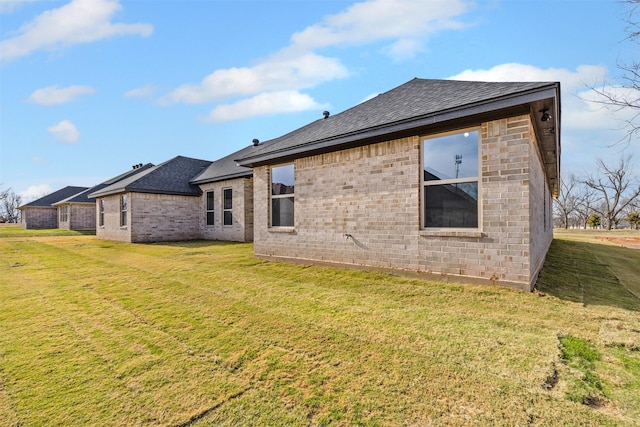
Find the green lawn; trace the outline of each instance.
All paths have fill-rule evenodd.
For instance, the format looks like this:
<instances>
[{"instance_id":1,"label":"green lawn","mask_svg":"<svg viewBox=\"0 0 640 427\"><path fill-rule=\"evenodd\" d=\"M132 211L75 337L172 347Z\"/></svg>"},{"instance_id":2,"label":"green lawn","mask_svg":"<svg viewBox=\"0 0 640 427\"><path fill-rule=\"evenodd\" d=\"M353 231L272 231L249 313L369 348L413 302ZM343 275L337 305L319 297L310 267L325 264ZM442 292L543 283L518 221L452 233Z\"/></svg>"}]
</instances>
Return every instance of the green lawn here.
<instances>
[{"instance_id":1,"label":"green lawn","mask_svg":"<svg viewBox=\"0 0 640 427\"><path fill-rule=\"evenodd\" d=\"M563 233L554 242L540 281L540 292L530 294L494 287L422 281L372 273L265 262L253 258L251 244L200 242L140 245L97 240L94 236L19 231L0 227L0 424L11 426L134 425L202 426L207 425L570 425L640 425L640 252L602 243L594 236Z\"/></svg>"}]
</instances>

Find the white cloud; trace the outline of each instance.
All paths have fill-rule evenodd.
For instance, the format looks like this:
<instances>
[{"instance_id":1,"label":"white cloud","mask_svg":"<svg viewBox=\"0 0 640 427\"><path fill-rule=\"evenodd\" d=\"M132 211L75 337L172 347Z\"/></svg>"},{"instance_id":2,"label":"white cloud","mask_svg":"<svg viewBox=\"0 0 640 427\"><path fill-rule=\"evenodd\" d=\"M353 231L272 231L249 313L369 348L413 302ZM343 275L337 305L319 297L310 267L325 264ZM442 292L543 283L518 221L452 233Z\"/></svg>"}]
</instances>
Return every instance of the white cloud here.
<instances>
[{"instance_id":1,"label":"white cloud","mask_svg":"<svg viewBox=\"0 0 640 427\"><path fill-rule=\"evenodd\" d=\"M400 62L411 58L415 56L423 50L422 44L419 40L413 39L401 39L396 42L390 46L384 49L387 55L395 61Z\"/></svg>"},{"instance_id":2,"label":"white cloud","mask_svg":"<svg viewBox=\"0 0 640 427\"><path fill-rule=\"evenodd\" d=\"M488 81L559 81L561 85L562 164L566 166L565 170L583 173L586 167L591 167L594 157L607 151L607 148L623 140L625 133L622 125L633 117L634 111L628 110L612 111L596 101L603 100L589 87L595 87L620 94L634 95L625 89L612 86L598 86L597 82L606 81L608 71L606 67L594 65L582 65L573 70L554 68L544 69L524 64L502 64L486 70L467 70L449 78L455 80Z\"/></svg>"},{"instance_id":3,"label":"white cloud","mask_svg":"<svg viewBox=\"0 0 640 427\"><path fill-rule=\"evenodd\" d=\"M349 44L361 44L375 42L383 40L399 40L405 52L410 44L413 49L421 47L416 38L427 36L443 30L464 28L465 24L457 19L472 7L472 3L458 0L434 1L426 2L422 0L372 0L354 4L344 12L325 17L323 22L311 26L300 32L294 34L291 39L292 45L306 49L313 49L330 46Z\"/></svg>"},{"instance_id":4,"label":"white cloud","mask_svg":"<svg viewBox=\"0 0 640 427\"><path fill-rule=\"evenodd\" d=\"M293 112L324 108L327 106L319 104L308 95L300 93L296 91L285 91L281 92L271 92L263 93L248 99L244 99L233 104L222 105L214 108L208 116L204 118L204 121L215 122L224 122L248 118L257 116L268 115L285 112Z\"/></svg>"},{"instance_id":5,"label":"white cloud","mask_svg":"<svg viewBox=\"0 0 640 427\"><path fill-rule=\"evenodd\" d=\"M467 70L449 78L454 80L499 81L559 81L561 85L562 119L562 126L564 130L575 129L579 130L592 129L615 130L619 119L624 120L626 112L620 112L616 115L596 102L598 96L587 88L596 82L605 80L608 70L605 66L585 65L578 66L575 71L557 68L542 69L531 65L512 63L499 65L487 70ZM613 90L610 86L604 89Z\"/></svg>"},{"instance_id":6,"label":"white cloud","mask_svg":"<svg viewBox=\"0 0 640 427\"><path fill-rule=\"evenodd\" d=\"M0 13L10 13L14 11L14 10L27 3L31 3L37 1L35 0L0 0Z\"/></svg>"},{"instance_id":7,"label":"white cloud","mask_svg":"<svg viewBox=\"0 0 640 427\"><path fill-rule=\"evenodd\" d=\"M72 0L71 2L59 8L46 11L39 15L32 21L22 26L14 37L0 41L0 49L3 61L9 60L28 55L38 50L51 50L77 44L87 43L119 35L132 35L149 36L153 31L152 25L140 23L130 24L111 22L112 16L123 7L116 0Z\"/></svg>"},{"instance_id":8,"label":"white cloud","mask_svg":"<svg viewBox=\"0 0 640 427\"><path fill-rule=\"evenodd\" d=\"M326 57L312 53L308 53L298 56L290 56L281 52L251 67L223 69L216 71L209 75L199 84L190 84L182 85L159 101L163 104L169 104L181 102L191 104L212 102L236 96L247 96L267 91L295 90L312 87L324 81L345 77L348 73L345 67L336 59Z\"/></svg>"},{"instance_id":9,"label":"white cloud","mask_svg":"<svg viewBox=\"0 0 640 427\"><path fill-rule=\"evenodd\" d=\"M35 91L29 96L28 100L42 106L50 106L68 103L76 100L79 96L91 94L95 93L95 89L89 86L74 85L62 88L58 86L49 86Z\"/></svg>"},{"instance_id":10,"label":"white cloud","mask_svg":"<svg viewBox=\"0 0 640 427\"><path fill-rule=\"evenodd\" d=\"M33 156L32 158L32 162L40 164L45 163L47 163L47 160L44 158L40 156Z\"/></svg>"},{"instance_id":11,"label":"white cloud","mask_svg":"<svg viewBox=\"0 0 640 427\"><path fill-rule=\"evenodd\" d=\"M165 105L180 103L192 104L220 102L226 99L253 97L235 103L216 107L207 119L213 121L272 113L276 110L284 112L311 108L316 102L309 98L293 106L291 97L287 101L280 100L282 108L260 108L262 100L273 98L275 93L296 93L300 102L304 96L297 91L314 87L325 82L349 76L349 70L339 59L320 54L317 50L332 46L373 43L382 41L390 44L382 50L395 60L402 60L412 57L423 49L422 44L425 38L439 31L464 28L466 24L458 19L472 8L474 3L461 0L432 1L414 0L369 0L354 4L342 12L325 17L321 22L292 35L290 44L252 66L214 70L199 83L184 84L159 99L159 103ZM246 114L240 111L241 106L250 107Z\"/></svg>"},{"instance_id":12,"label":"white cloud","mask_svg":"<svg viewBox=\"0 0 640 427\"><path fill-rule=\"evenodd\" d=\"M62 121L52 126L47 129L52 136L57 140L62 143L67 144L74 144L80 139L80 134L75 125L71 121L67 120L62 120Z\"/></svg>"},{"instance_id":13,"label":"white cloud","mask_svg":"<svg viewBox=\"0 0 640 427\"><path fill-rule=\"evenodd\" d=\"M500 64L488 70L466 70L454 76L450 77L451 80L482 81L508 81L513 82L542 81L560 81L562 86L562 90L571 93L584 86L587 82L591 82L601 80L607 73L607 68L602 66L588 65L577 66L576 71L558 68L550 68L544 69L530 65L515 63Z\"/></svg>"},{"instance_id":14,"label":"white cloud","mask_svg":"<svg viewBox=\"0 0 640 427\"><path fill-rule=\"evenodd\" d=\"M40 184L38 185L34 185L30 186L24 191L20 194L22 198L24 204L28 203L32 201L40 198L52 192L51 186L47 184Z\"/></svg>"},{"instance_id":15,"label":"white cloud","mask_svg":"<svg viewBox=\"0 0 640 427\"><path fill-rule=\"evenodd\" d=\"M360 103L363 103L376 97L381 94L377 92L375 93L373 93L365 97Z\"/></svg>"},{"instance_id":16,"label":"white cloud","mask_svg":"<svg viewBox=\"0 0 640 427\"><path fill-rule=\"evenodd\" d=\"M124 97L129 98L151 98L157 91L157 87L153 85L147 85L127 91L124 95Z\"/></svg>"}]
</instances>

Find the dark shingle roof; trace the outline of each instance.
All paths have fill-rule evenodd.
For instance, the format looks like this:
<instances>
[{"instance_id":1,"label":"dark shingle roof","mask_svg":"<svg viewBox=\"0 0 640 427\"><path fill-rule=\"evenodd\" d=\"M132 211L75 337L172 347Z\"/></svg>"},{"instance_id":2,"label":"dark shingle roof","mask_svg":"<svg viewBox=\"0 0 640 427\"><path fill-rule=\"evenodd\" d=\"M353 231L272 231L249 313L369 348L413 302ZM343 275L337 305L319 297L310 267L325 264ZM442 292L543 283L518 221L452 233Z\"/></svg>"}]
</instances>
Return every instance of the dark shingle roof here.
<instances>
[{"instance_id":1,"label":"dark shingle roof","mask_svg":"<svg viewBox=\"0 0 640 427\"><path fill-rule=\"evenodd\" d=\"M253 146L246 147L238 151L213 162L207 169L197 176L190 182L193 184L203 184L209 182L213 182L236 178L249 177L253 175L253 169L238 165L235 159L241 157L247 156L258 147L251 145Z\"/></svg>"},{"instance_id":2,"label":"dark shingle roof","mask_svg":"<svg viewBox=\"0 0 640 427\"><path fill-rule=\"evenodd\" d=\"M133 192L198 196L202 193L198 187L190 183L191 179L201 173L213 162L180 156L174 158L156 166L151 167L142 171L89 194L90 197L99 197L124 192Z\"/></svg>"},{"instance_id":3,"label":"dark shingle roof","mask_svg":"<svg viewBox=\"0 0 640 427\"><path fill-rule=\"evenodd\" d=\"M134 166L135 167L127 171L98 185L100 186L107 186L139 173L154 166L151 162L143 165L142 164Z\"/></svg>"},{"instance_id":4,"label":"dark shingle roof","mask_svg":"<svg viewBox=\"0 0 640 427\"><path fill-rule=\"evenodd\" d=\"M137 166L115 177L105 181L102 183L87 189L70 197L55 203L57 206L65 203L95 203L95 198L89 196L89 195L102 189L110 185L139 173L149 168L154 166L151 162L141 166Z\"/></svg>"},{"instance_id":5,"label":"dark shingle roof","mask_svg":"<svg viewBox=\"0 0 640 427\"><path fill-rule=\"evenodd\" d=\"M88 197L88 194L93 191L97 187L91 187L72 196L62 200L55 203L55 205L59 205L67 203L95 203L95 199Z\"/></svg>"},{"instance_id":6,"label":"dark shingle roof","mask_svg":"<svg viewBox=\"0 0 640 427\"><path fill-rule=\"evenodd\" d=\"M558 83L544 82L481 82L420 79L416 78L406 83L343 112L324 119L320 119L280 137L265 142L246 156L236 157L241 165L250 166L289 155L309 152L318 147L331 147L373 136L387 134L405 129L425 126L440 121L449 120L502 108L554 97Z\"/></svg>"},{"instance_id":7,"label":"dark shingle roof","mask_svg":"<svg viewBox=\"0 0 640 427\"><path fill-rule=\"evenodd\" d=\"M40 198L31 202L21 206L21 208L28 207L52 207L53 204L65 199L73 196L87 189L87 187L68 186L61 189Z\"/></svg>"}]
</instances>

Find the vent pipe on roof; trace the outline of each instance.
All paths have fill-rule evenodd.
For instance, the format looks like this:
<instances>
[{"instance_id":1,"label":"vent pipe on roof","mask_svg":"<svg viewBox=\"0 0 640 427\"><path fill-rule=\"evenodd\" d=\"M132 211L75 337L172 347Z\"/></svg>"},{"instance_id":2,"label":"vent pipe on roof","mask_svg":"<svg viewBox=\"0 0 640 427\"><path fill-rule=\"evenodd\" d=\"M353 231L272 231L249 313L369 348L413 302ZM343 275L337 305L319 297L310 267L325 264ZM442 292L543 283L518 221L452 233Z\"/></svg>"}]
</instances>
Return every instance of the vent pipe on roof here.
<instances>
[{"instance_id":1,"label":"vent pipe on roof","mask_svg":"<svg viewBox=\"0 0 640 427\"><path fill-rule=\"evenodd\" d=\"M323 113L324 119L326 119L330 116L330 112L328 111L324 111Z\"/></svg>"},{"instance_id":2,"label":"vent pipe on roof","mask_svg":"<svg viewBox=\"0 0 640 427\"><path fill-rule=\"evenodd\" d=\"M254 146L258 146L260 142L258 139L253 139L252 141Z\"/></svg>"}]
</instances>

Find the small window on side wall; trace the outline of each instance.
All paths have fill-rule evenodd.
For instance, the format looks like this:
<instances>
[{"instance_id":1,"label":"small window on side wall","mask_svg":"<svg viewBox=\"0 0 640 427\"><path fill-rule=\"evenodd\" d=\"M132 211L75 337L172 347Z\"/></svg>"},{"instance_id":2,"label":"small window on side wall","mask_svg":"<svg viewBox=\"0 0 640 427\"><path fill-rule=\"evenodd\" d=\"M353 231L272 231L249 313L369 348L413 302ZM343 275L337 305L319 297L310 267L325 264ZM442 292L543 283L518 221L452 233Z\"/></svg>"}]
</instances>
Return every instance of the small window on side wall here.
<instances>
[{"instance_id":1,"label":"small window on side wall","mask_svg":"<svg viewBox=\"0 0 640 427\"><path fill-rule=\"evenodd\" d=\"M105 203L104 199L99 199L99 226L104 226Z\"/></svg>"},{"instance_id":2,"label":"small window on side wall","mask_svg":"<svg viewBox=\"0 0 640 427\"><path fill-rule=\"evenodd\" d=\"M294 164L275 167L271 168L271 226L276 227L294 227Z\"/></svg>"},{"instance_id":3,"label":"small window on side wall","mask_svg":"<svg viewBox=\"0 0 640 427\"><path fill-rule=\"evenodd\" d=\"M215 224L214 205L215 207L214 200L214 191L207 191L206 194L206 225L211 226Z\"/></svg>"},{"instance_id":4,"label":"small window on side wall","mask_svg":"<svg viewBox=\"0 0 640 427\"><path fill-rule=\"evenodd\" d=\"M479 228L479 155L479 132L476 128L461 132L425 138L423 142L423 228Z\"/></svg>"},{"instance_id":5,"label":"small window on side wall","mask_svg":"<svg viewBox=\"0 0 640 427\"><path fill-rule=\"evenodd\" d=\"M233 225L233 220L232 207L233 203L232 196L232 188L228 188L223 190L223 225Z\"/></svg>"},{"instance_id":6,"label":"small window on side wall","mask_svg":"<svg viewBox=\"0 0 640 427\"><path fill-rule=\"evenodd\" d=\"M127 221L128 199L126 194L121 196L121 204L120 202L121 209L120 222L120 226L125 226L127 225Z\"/></svg>"}]
</instances>

